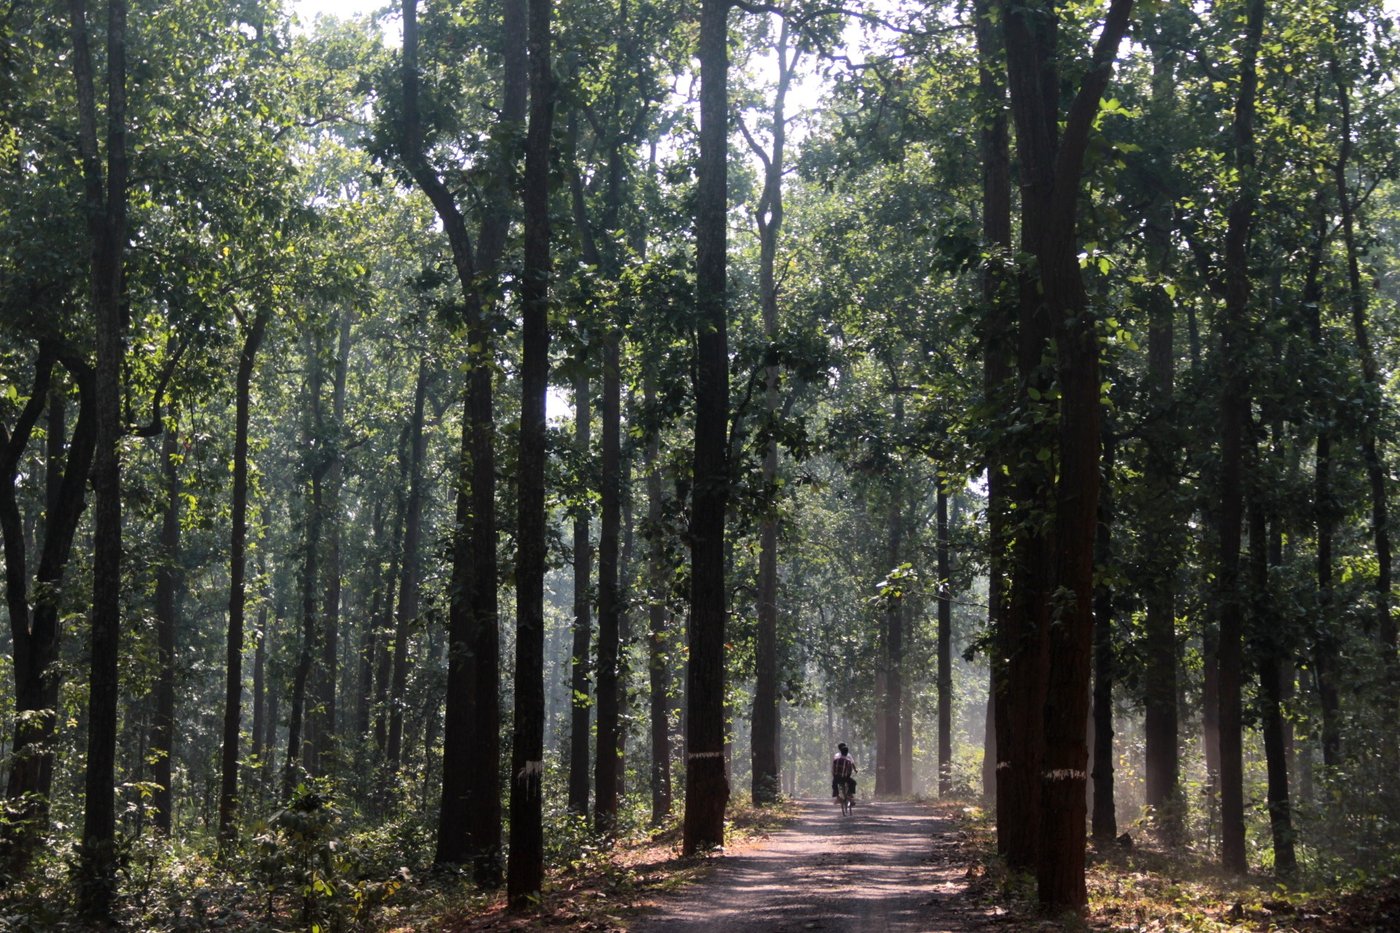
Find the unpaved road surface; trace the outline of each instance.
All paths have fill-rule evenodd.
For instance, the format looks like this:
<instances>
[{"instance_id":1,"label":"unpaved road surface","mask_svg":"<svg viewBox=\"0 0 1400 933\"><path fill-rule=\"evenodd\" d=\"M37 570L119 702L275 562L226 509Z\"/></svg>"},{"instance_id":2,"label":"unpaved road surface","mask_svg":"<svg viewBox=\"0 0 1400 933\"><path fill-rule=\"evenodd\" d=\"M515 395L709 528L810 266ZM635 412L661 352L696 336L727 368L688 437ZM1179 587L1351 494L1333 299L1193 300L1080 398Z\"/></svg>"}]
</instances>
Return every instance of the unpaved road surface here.
<instances>
[{"instance_id":1,"label":"unpaved road surface","mask_svg":"<svg viewBox=\"0 0 1400 933\"><path fill-rule=\"evenodd\" d=\"M628 926L629 933L689 933L693 931L737 931L741 933L883 933L887 931L967 931L998 923L992 911L975 906L965 895L967 866L956 857L955 826L926 807L908 802L861 802L850 817L843 818L835 801L803 800L796 824L772 837L757 851L722 859L705 879L667 899Z\"/></svg>"}]
</instances>

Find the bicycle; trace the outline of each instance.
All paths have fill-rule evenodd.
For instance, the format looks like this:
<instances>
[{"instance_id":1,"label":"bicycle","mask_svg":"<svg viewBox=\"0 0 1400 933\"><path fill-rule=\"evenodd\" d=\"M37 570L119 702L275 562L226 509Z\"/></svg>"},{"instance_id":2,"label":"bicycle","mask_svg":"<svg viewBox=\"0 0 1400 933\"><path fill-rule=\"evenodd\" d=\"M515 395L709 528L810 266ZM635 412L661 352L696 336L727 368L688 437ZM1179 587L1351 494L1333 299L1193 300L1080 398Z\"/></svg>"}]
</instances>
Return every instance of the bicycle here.
<instances>
[{"instance_id":1,"label":"bicycle","mask_svg":"<svg viewBox=\"0 0 1400 933\"><path fill-rule=\"evenodd\" d=\"M843 816L849 816L852 811L854 803L854 798L848 781L841 781L838 790L838 796Z\"/></svg>"}]
</instances>

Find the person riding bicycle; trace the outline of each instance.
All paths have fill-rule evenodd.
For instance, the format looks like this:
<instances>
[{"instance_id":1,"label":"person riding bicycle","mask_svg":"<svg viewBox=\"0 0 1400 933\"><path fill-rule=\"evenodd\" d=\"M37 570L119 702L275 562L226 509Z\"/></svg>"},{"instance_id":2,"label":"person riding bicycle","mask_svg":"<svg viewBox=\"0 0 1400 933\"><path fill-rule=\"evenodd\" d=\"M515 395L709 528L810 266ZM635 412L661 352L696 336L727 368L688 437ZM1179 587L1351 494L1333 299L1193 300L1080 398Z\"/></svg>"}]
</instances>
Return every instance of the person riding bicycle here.
<instances>
[{"instance_id":1,"label":"person riding bicycle","mask_svg":"<svg viewBox=\"0 0 1400 933\"><path fill-rule=\"evenodd\" d=\"M832 761L832 796L837 798L842 783L846 785L848 797L853 798L855 794L856 782L853 775L857 770L854 759L850 756L847 744L843 742L838 744L838 751Z\"/></svg>"}]
</instances>

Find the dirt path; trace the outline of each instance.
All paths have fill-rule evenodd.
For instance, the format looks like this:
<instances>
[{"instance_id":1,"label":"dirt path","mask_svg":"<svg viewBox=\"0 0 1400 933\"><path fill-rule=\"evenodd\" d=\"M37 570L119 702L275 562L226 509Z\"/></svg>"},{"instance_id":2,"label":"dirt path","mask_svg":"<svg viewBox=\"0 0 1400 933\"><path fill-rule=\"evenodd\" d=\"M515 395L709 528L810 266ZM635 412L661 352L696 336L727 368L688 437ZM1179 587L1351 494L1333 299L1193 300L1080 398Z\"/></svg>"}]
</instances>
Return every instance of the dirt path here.
<instances>
[{"instance_id":1,"label":"dirt path","mask_svg":"<svg viewBox=\"0 0 1400 933\"><path fill-rule=\"evenodd\" d=\"M957 857L956 827L925 806L906 802L863 802L849 818L843 818L833 801L803 800L795 825L775 835L760 850L723 859L708 878L660 903L657 909L628 925L630 933L680 933L684 931L738 931L742 933L798 933L809 930L837 933L873 931L963 931L981 928L993 921L993 912L969 903L964 895L966 867Z\"/></svg>"}]
</instances>

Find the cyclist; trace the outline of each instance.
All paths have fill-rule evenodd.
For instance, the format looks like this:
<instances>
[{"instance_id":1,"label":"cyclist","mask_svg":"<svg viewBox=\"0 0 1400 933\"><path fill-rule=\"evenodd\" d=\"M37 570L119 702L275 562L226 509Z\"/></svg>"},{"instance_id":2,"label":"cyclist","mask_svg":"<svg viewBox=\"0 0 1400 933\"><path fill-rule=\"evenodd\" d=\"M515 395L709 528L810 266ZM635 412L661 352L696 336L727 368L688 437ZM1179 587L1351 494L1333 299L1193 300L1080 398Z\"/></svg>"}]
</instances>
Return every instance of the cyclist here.
<instances>
[{"instance_id":1,"label":"cyclist","mask_svg":"<svg viewBox=\"0 0 1400 933\"><path fill-rule=\"evenodd\" d=\"M850 756L847 744L843 742L838 744L838 751L832 760L832 797L839 797L839 789L843 781L847 788L849 797L854 799L856 784L853 775L857 770L854 759Z\"/></svg>"}]
</instances>

